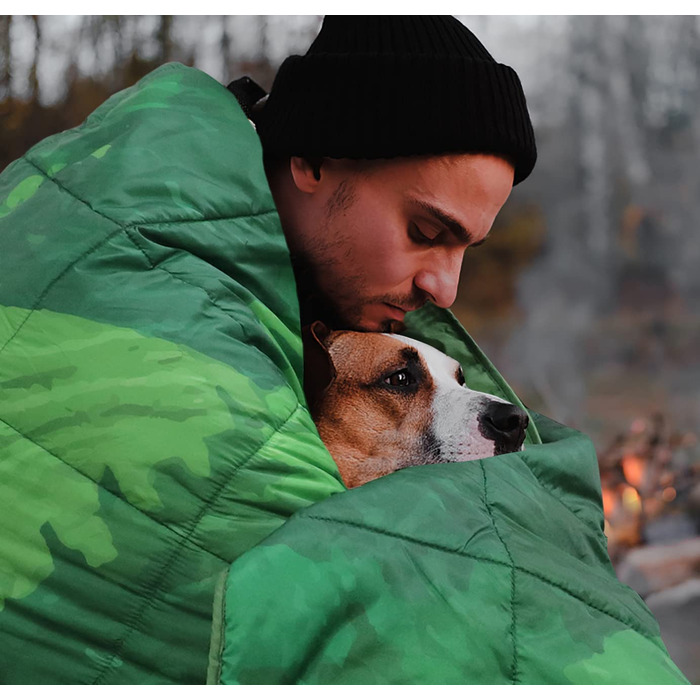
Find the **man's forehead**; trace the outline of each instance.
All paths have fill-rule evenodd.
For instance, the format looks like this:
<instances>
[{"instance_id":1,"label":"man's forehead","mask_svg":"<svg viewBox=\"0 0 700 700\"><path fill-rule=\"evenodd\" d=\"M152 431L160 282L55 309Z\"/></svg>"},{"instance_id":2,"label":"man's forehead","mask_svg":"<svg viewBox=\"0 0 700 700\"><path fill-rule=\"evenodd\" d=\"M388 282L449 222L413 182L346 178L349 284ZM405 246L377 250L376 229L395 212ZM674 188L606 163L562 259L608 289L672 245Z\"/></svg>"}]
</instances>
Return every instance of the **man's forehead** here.
<instances>
[{"instance_id":1,"label":"man's forehead","mask_svg":"<svg viewBox=\"0 0 700 700\"><path fill-rule=\"evenodd\" d=\"M485 154L462 154L446 156L433 156L417 161L415 175L411 183L405 190L406 197L419 203L424 202L433 213L443 219L443 224L459 238L463 238L465 233L473 233L463 217L462 204L479 199L485 204L493 204L500 208L512 190L514 170L513 166L502 157Z\"/></svg>"}]
</instances>

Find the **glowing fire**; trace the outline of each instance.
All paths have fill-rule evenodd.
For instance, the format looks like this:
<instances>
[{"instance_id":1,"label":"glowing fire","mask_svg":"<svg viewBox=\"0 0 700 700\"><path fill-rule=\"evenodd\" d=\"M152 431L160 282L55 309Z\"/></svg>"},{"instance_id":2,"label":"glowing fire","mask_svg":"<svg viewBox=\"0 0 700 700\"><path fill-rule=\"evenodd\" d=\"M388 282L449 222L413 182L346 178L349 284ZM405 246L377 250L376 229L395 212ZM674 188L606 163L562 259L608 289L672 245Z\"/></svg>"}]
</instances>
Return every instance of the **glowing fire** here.
<instances>
[{"instance_id":1,"label":"glowing fire","mask_svg":"<svg viewBox=\"0 0 700 700\"><path fill-rule=\"evenodd\" d=\"M680 468L684 469L683 474L700 474L700 463L690 461L693 457L686 452L697 443L697 436L671 434L665 429L662 417L655 416L648 420L635 419L625 433L618 435L601 457L601 483L606 535L611 556L618 559L628 550L641 544L649 534L648 525L667 514L675 513L684 508L683 495L687 480L678 478Z\"/></svg>"},{"instance_id":2,"label":"glowing fire","mask_svg":"<svg viewBox=\"0 0 700 700\"><path fill-rule=\"evenodd\" d=\"M602 489L602 494L603 508L606 518L609 518L613 512L616 506L617 502L617 494L613 489L604 487Z\"/></svg>"},{"instance_id":3,"label":"glowing fire","mask_svg":"<svg viewBox=\"0 0 700 700\"><path fill-rule=\"evenodd\" d=\"M638 491L632 486L626 486L622 492L622 502L624 507L629 511L633 513L637 513L641 512L642 504Z\"/></svg>"},{"instance_id":4,"label":"glowing fire","mask_svg":"<svg viewBox=\"0 0 700 700\"><path fill-rule=\"evenodd\" d=\"M644 460L637 456L629 453L622 458L622 468L626 481L635 488L639 487L642 481L644 470Z\"/></svg>"},{"instance_id":5,"label":"glowing fire","mask_svg":"<svg viewBox=\"0 0 700 700\"><path fill-rule=\"evenodd\" d=\"M672 501L676 498L677 493L675 488L669 486L664 489L662 493L662 497L664 501L668 503Z\"/></svg>"}]
</instances>

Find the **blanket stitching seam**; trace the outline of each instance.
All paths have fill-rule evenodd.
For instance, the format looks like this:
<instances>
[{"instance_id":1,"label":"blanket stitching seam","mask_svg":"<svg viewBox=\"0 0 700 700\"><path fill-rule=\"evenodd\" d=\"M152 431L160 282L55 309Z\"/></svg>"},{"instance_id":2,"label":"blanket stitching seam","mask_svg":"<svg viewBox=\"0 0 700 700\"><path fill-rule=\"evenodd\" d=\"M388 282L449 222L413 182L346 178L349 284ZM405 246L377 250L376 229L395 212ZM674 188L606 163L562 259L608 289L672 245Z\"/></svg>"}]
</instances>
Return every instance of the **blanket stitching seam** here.
<instances>
[{"instance_id":1,"label":"blanket stitching seam","mask_svg":"<svg viewBox=\"0 0 700 700\"><path fill-rule=\"evenodd\" d=\"M72 260L51 280L47 284L37 297L18 326L6 341L0 348L0 354L19 333L31 316L39 307L42 301L56 284L77 264L91 255L103 245L123 231L132 243L136 246L152 267L157 267L145 252L135 241L129 233L129 229L136 228L141 225L164 225L180 223L202 223L210 220L172 220L145 222L138 224L123 224L94 209L86 202L78 197L63 185L48 174L25 155L23 159L68 195L88 208L92 212L119 227L109 232L100 240ZM255 214L245 217L238 216L230 217L223 217L219 220L247 218L259 215ZM202 289L214 304L215 302L206 290L191 284L189 285ZM276 210L271 209L260 214L269 214ZM161 268L177 279L174 274L164 268ZM216 306L230 317L218 304Z\"/></svg>"},{"instance_id":2,"label":"blanket stitching seam","mask_svg":"<svg viewBox=\"0 0 700 700\"><path fill-rule=\"evenodd\" d=\"M124 233L143 256L152 269L157 269L161 270L180 282L202 291L216 308L233 321L237 323L244 337L248 336L243 325L218 303L207 289L182 278L167 268L156 264L150 257L145 250L130 233L130 229L138 228L138 224L130 224L111 231L102 239L86 250L77 257L69 262L45 287L35 300L32 306L14 331L0 348L0 355L20 332L29 319L52 289L74 266L91 255L102 246L121 233ZM148 225L177 223L179 222L163 221L161 222L152 222ZM73 195L69 190L64 190L70 195L90 208L88 204ZM94 212L115 224L120 225L98 212ZM43 171L28 160L29 163L43 173ZM263 352L256 348L265 357ZM60 183L54 183L61 187Z\"/></svg>"},{"instance_id":3,"label":"blanket stitching seam","mask_svg":"<svg viewBox=\"0 0 700 700\"><path fill-rule=\"evenodd\" d=\"M135 229L133 228L152 226L165 226L173 224L191 224L208 223L216 221L230 221L242 219L256 218L262 216L266 216L272 214L277 214L276 208L272 208L249 214L241 214L213 217L209 217L201 219L172 219L135 222L128 224L125 228Z\"/></svg>"},{"instance_id":4,"label":"blanket stitching seam","mask_svg":"<svg viewBox=\"0 0 700 700\"><path fill-rule=\"evenodd\" d=\"M274 360L258 347L249 341L249 335L244 325L219 303L209 290L182 277L177 273L169 269L163 264L155 263L135 237L133 237L128 229L124 229L125 234L136 248L140 251L152 270L156 269L166 273L175 280L179 282L187 285L204 293L214 307L216 308L229 319L236 324L240 330L244 342L248 343L248 346L254 350L266 361L270 361L274 364ZM284 380L288 382L282 371L278 369L280 374ZM293 394L299 398L292 387ZM264 326L259 318L259 323Z\"/></svg>"},{"instance_id":5,"label":"blanket stitching seam","mask_svg":"<svg viewBox=\"0 0 700 700\"><path fill-rule=\"evenodd\" d=\"M277 213L276 207L274 207L250 214L240 214L194 219L182 218L184 219L171 219L146 221L125 223L112 218L103 212L96 209L88 202L77 195L35 162L25 154L21 158L43 175L47 179L72 198L85 206L91 211L97 215L124 229L142 226L175 224L188 223L205 223L213 221L223 221L250 218Z\"/></svg>"},{"instance_id":6,"label":"blanket stitching seam","mask_svg":"<svg viewBox=\"0 0 700 700\"><path fill-rule=\"evenodd\" d=\"M497 526L495 517L488 501L487 478L486 472L482 460L478 460L482 472L484 491L483 501L486 509L491 520L492 526L507 555L510 562L511 576L511 617L510 634L513 646L513 659L511 667L511 678L514 685L518 683L518 664L519 660L516 635L517 627L516 604L515 566L513 558L511 553Z\"/></svg>"},{"instance_id":7,"label":"blanket stitching seam","mask_svg":"<svg viewBox=\"0 0 700 700\"><path fill-rule=\"evenodd\" d=\"M311 515L300 513L296 517L317 520L352 527L388 537L408 542L465 558L506 567L511 567L509 563L486 557L482 557L434 543L407 536L389 532L385 530L366 525L323 516ZM638 628L634 621L625 619L592 603L564 586L520 565L512 565L516 570L537 579L550 586L559 590L594 610L623 624L654 643L656 643L655 637Z\"/></svg>"},{"instance_id":8,"label":"blanket stitching seam","mask_svg":"<svg viewBox=\"0 0 700 700\"><path fill-rule=\"evenodd\" d=\"M525 460L522 461L543 489L544 489L574 516L588 528L591 527L591 523L582 517L560 498L555 489L541 480L539 476L530 466ZM448 314L446 323L457 335L462 335L464 331L454 317ZM500 387L501 386L494 368L487 366L485 369L490 378ZM525 406L526 410L531 417L533 412Z\"/></svg>"},{"instance_id":9,"label":"blanket stitching seam","mask_svg":"<svg viewBox=\"0 0 700 700\"><path fill-rule=\"evenodd\" d=\"M96 210L86 201L75 194L59 181L36 163L26 154L21 158L38 171L49 181L58 187L61 191L66 193L73 199L79 202L85 206L91 211L102 218L103 218L120 227L124 227L125 224L113 219L105 214Z\"/></svg>"},{"instance_id":10,"label":"blanket stitching seam","mask_svg":"<svg viewBox=\"0 0 700 700\"><path fill-rule=\"evenodd\" d=\"M180 537L182 535L165 523L158 520L148 513L126 499L122 499L103 485L74 465L68 462L11 424L4 418L0 416L0 421L16 433L33 444L36 447L49 455L82 477L96 485L98 489L102 489L125 504L132 508L152 522L163 527L176 536ZM202 547L201 549L222 562L228 564L229 562L215 553L208 550Z\"/></svg>"},{"instance_id":11,"label":"blanket stitching seam","mask_svg":"<svg viewBox=\"0 0 700 700\"><path fill-rule=\"evenodd\" d=\"M305 512L301 512L294 517L297 519L309 519L338 524L355 528L379 534L391 538L409 542L466 558L500 565L506 567L510 567L509 563L486 557L482 557L464 552L435 543L428 542L417 538L390 532L373 526L324 516L314 515L310 515Z\"/></svg>"},{"instance_id":12,"label":"blanket stitching seam","mask_svg":"<svg viewBox=\"0 0 700 700\"><path fill-rule=\"evenodd\" d=\"M9 344L19 333L30 317L37 309L43 298L47 295L54 284L58 283L63 276L68 273L73 266L88 257L104 244L121 233L124 233L144 257L153 270L157 267L150 258L146 252L132 237L127 228L123 227L112 231L103 239L85 251L77 258L70 262L45 288L35 302L32 308L28 310L24 318L12 334L0 349L1 354ZM59 457L42 445L36 442L23 432L0 417L0 420L17 433L27 439L40 449L46 452L83 476L99 486L100 485L86 474ZM176 280L202 290L212 303L231 319L230 314L223 309L210 294L207 290L182 279L166 268L158 267ZM145 512L130 504L134 508L148 517L155 522L160 524L175 533L165 524L148 516ZM212 556L219 558L215 553L211 552Z\"/></svg>"},{"instance_id":13,"label":"blanket stitching seam","mask_svg":"<svg viewBox=\"0 0 700 700\"><path fill-rule=\"evenodd\" d=\"M158 587L170 571L185 544L189 543L207 509L215 502L241 470L245 469L248 464L264 449L275 436L281 432L298 411L303 407L298 403L274 432L260 445L236 468L229 473L215 489L211 496L202 506L187 532L180 535L181 541L173 547L168 558L151 581L150 585L145 586L144 595L141 599L141 603L124 624L125 630L121 638L116 642L114 650L110 653L101 670L92 682L93 686L100 683L112 668L112 660L118 656L132 634L137 631L137 625L147 611L155 602Z\"/></svg>"},{"instance_id":14,"label":"blanket stitching seam","mask_svg":"<svg viewBox=\"0 0 700 700\"><path fill-rule=\"evenodd\" d=\"M23 320L0 349L1 354L19 333L31 316L39 307L44 298L48 295L53 286L59 282L74 266L94 253L100 247L115 237L125 229L122 228L111 231L102 239L86 250L73 260L67 264L61 272L49 282L40 294L39 294Z\"/></svg>"},{"instance_id":15,"label":"blanket stitching seam","mask_svg":"<svg viewBox=\"0 0 700 700\"><path fill-rule=\"evenodd\" d=\"M248 340L248 334L243 324L219 303L209 290L182 277L165 266L154 262L136 238L131 235L130 231L125 229L124 233L143 256L149 265L151 270L159 270L167 274L173 279L192 288L199 290L204 293L211 303L217 309L238 326L245 342ZM258 348L250 345L261 355L268 360L271 359Z\"/></svg>"}]
</instances>

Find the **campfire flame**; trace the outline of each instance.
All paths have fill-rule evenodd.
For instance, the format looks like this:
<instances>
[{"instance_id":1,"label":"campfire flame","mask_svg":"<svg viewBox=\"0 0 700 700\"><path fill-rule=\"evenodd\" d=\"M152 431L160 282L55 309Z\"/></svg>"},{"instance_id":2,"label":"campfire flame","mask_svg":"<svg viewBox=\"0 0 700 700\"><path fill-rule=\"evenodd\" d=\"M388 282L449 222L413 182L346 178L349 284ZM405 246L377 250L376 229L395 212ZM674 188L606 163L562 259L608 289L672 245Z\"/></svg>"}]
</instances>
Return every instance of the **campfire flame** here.
<instances>
[{"instance_id":1,"label":"campfire flame","mask_svg":"<svg viewBox=\"0 0 700 700\"><path fill-rule=\"evenodd\" d=\"M695 461L697 436L693 434L672 433L666 428L663 416L657 415L647 420L639 418L632 422L626 432L619 434L607 449L599 455L601 474L602 500L609 551L613 560L623 555L625 551L644 542L647 525L665 514L687 508L693 480L700 474L700 465Z\"/></svg>"},{"instance_id":2,"label":"campfire flame","mask_svg":"<svg viewBox=\"0 0 700 700\"><path fill-rule=\"evenodd\" d=\"M642 509L642 501L638 491L632 486L626 486L622 492L621 499L623 507L632 513L641 513Z\"/></svg>"},{"instance_id":3,"label":"campfire flame","mask_svg":"<svg viewBox=\"0 0 700 700\"><path fill-rule=\"evenodd\" d=\"M640 457L634 454L627 454L621 459L623 472L626 482L637 489L641 486L645 468L645 461Z\"/></svg>"}]
</instances>

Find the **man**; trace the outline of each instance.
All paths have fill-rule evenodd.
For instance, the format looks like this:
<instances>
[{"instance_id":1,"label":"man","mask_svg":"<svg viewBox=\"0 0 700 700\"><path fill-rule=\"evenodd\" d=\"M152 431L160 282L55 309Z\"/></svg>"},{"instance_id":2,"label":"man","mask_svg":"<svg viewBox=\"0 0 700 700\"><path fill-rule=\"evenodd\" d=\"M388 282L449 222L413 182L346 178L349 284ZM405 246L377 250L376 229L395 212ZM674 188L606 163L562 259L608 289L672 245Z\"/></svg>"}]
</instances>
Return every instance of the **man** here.
<instances>
[{"instance_id":1,"label":"man","mask_svg":"<svg viewBox=\"0 0 700 700\"><path fill-rule=\"evenodd\" d=\"M496 63L472 34L453 18L329 18L307 56L287 59L264 106L244 106L257 123L257 134L231 93L199 71L168 64L106 102L79 127L41 142L3 173L0 192L0 471L0 601L0 679L6 683L143 683L252 682L683 682L662 646L655 623L640 600L616 581L605 548L594 452L584 437L541 418L528 430L528 451L476 464L416 467L347 492L311 421L302 389L302 353L295 273L305 320L321 317L338 326L374 330L405 325L405 332L435 344L461 361L472 387L518 400L449 312L464 250L483 241L510 188L532 170L536 150L522 92L513 71Z\"/></svg>"},{"instance_id":2,"label":"man","mask_svg":"<svg viewBox=\"0 0 700 700\"><path fill-rule=\"evenodd\" d=\"M519 80L511 68L496 63L473 34L452 17L329 17L306 55L291 57L282 65L269 98L254 116L266 156L268 178L293 257L311 279L301 275L302 293L315 294L316 303L341 326L372 330L397 326L407 312L429 301L448 308L455 298L462 257L468 246L481 244L514 184L526 178L537 159L533 132Z\"/></svg>"}]
</instances>

